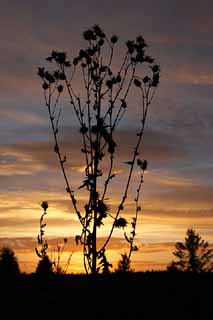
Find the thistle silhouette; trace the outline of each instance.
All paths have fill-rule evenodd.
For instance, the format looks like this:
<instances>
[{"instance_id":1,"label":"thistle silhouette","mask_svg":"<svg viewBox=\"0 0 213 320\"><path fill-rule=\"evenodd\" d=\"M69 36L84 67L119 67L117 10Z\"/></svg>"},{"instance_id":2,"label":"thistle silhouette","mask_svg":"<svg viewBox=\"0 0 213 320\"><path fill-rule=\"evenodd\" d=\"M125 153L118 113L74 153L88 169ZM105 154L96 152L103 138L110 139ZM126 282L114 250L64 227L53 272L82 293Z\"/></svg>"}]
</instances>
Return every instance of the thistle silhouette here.
<instances>
[{"instance_id":1,"label":"thistle silhouette","mask_svg":"<svg viewBox=\"0 0 213 320\"><path fill-rule=\"evenodd\" d=\"M136 197L136 211L131 223L132 229L130 236L124 235L130 246L129 257L137 248L134 244L137 217L140 210L139 198L144 172L147 166L147 161L140 158L140 149L143 138L148 111L159 83L160 75L160 66L154 63L154 59L146 53L147 44L141 35L132 40L126 42L118 68L113 69L113 60L119 40L118 35L112 35L109 39L98 24L83 32L83 38L86 42L86 47L81 49L76 57L69 61L66 53L54 50L46 60L51 66L47 69L41 66L37 71L42 81L45 102L49 115L54 141L54 150L58 158L60 166L65 182L67 192L70 197L74 210L79 220L82 229L80 234L76 235L76 244L81 244L83 249L84 265L86 272L96 273L111 266L106 257L106 249L115 228L126 228L127 222L124 217L125 203L128 196L133 174L138 164L140 168L139 181ZM117 143L115 135L120 123L129 107L129 95L133 87L139 98L140 117L133 151L128 161L126 161L127 169L126 181L116 209L112 213L112 209L108 202L108 194L111 183L117 176L114 170L117 153ZM61 151L61 142L59 137L62 108L59 103L62 95L68 95L72 110L75 114L82 140L81 152L85 160L85 176L78 190L74 190L68 177L68 170L66 166L67 158ZM103 245L98 249L97 242L97 228L103 228L104 222L107 218L112 220L110 229ZM88 197L83 207L79 206L76 194L82 190L87 191ZM74 84L80 76L82 80L81 94L75 91ZM109 166L105 173L102 168L103 162Z\"/></svg>"}]
</instances>

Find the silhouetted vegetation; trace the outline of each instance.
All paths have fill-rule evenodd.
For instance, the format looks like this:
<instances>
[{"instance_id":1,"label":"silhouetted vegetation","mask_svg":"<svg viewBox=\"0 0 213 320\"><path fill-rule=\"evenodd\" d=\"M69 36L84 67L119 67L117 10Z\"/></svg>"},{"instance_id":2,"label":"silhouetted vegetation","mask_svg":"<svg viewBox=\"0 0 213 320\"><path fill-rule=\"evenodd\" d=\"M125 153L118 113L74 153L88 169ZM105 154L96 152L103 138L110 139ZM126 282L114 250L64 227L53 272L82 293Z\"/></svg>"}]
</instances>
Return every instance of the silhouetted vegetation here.
<instances>
[{"instance_id":1,"label":"silhouetted vegetation","mask_svg":"<svg viewBox=\"0 0 213 320\"><path fill-rule=\"evenodd\" d=\"M213 320L212 297L213 273L192 273L178 272L174 273L166 272L146 272L144 273L112 273L108 275L99 275L95 278L91 275L53 275L53 277L40 278L33 275L24 275L15 282L13 286L1 288L4 294L1 298L1 306L6 308L8 314L10 314L12 308L17 316L23 316L23 313L29 316L28 308L33 316L50 318L58 316L61 319L120 319L130 320L135 319L149 320L164 319L181 320L179 319L196 320Z\"/></svg>"},{"instance_id":2,"label":"silhouetted vegetation","mask_svg":"<svg viewBox=\"0 0 213 320\"><path fill-rule=\"evenodd\" d=\"M67 238L64 238L63 244L61 244L57 242L57 247L54 251L51 258L47 255L48 246L48 242L44 238L46 223L44 223L44 217L47 213L48 206L49 206L47 201L42 201L41 205L43 212L40 218L40 232L37 237L37 240L39 248L35 247L35 251L37 255L41 260L40 260L36 269L36 273L42 275L48 274L52 274L54 272L58 274L64 274L67 272L70 262L72 256L72 252L68 258L65 266L61 266L61 257L64 251L66 243L67 243Z\"/></svg>"},{"instance_id":3,"label":"silhouetted vegetation","mask_svg":"<svg viewBox=\"0 0 213 320\"><path fill-rule=\"evenodd\" d=\"M52 255L52 259L51 259L53 267L54 272L60 274L66 274L68 270L70 264L71 258L73 253L72 252L70 253L64 266L62 266L61 259L65 249L66 243L67 245L68 240L69 239L65 238L63 239L63 243L59 243L57 242L56 248L53 253Z\"/></svg>"},{"instance_id":4,"label":"silhouetted vegetation","mask_svg":"<svg viewBox=\"0 0 213 320\"><path fill-rule=\"evenodd\" d=\"M131 268L131 262L129 256L125 253L123 254L121 254L121 259L119 260L117 270L116 268L115 272L119 272L123 273L128 272L133 272L133 270Z\"/></svg>"},{"instance_id":5,"label":"silhouetted vegetation","mask_svg":"<svg viewBox=\"0 0 213 320\"><path fill-rule=\"evenodd\" d=\"M208 272L213 271L213 250L209 248L208 242L202 239L201 236L192 229L188 229L185 238L185 242L177 242L175 246L175 250L173 253L177 260L172 262L168 267L168 271L180 271L200 273L201 272Z\"/></svg>"},{"instance_id":6,"label":"silhouetted vegetation","mask_svg":"<svg viewBox=\"0 0 213 320\"><path fill-rule=\"evenodd\" d=\"M44 223L44 217L47 213L48 206L48 202L44 201L43 201L41 205L43 212L40 218L40 233L39 233L37 238L38 244L40 248L35 248L36 253L40 260L38 263L36 270L36 273L39 275L45 275L52 274L53 272L52 265L52 261L51 263L50 259L47 254L48 244L49 243L45 240L44 239L44 235L45 231L44 230L46 226L46 223Z\"/></svg>"},{"instance_id":7,"label":"silhouetted vegetation","mask_svg":"<svg viewBox=\"0 0 213 320\"><path fill-rule=\"evenodd\" d=\"M0 276L1 278L5 277L8 278L12 278L20 274L20 271L17 258L15 255L14 251L10 248L5 246L0 249Z\"/></svg>"},{"instance_id":8,"label":"silhouetted vegetation","mask_svg":"<svg viewBox=\"0 0 213 320\"><path fill-rule=\"evenodd\" d=\"M36 274L40 275L41 276L47 276L52 274L53 272L53 268L52 263L48 256L46 255L42 257L38 263L36 270Z\"/></svg>"},{"instance_id":9,"label":"silhouetted vegetation","mask_svg":"<svg viewBox=\"0 0 213 320\"><path fill-rule=\"evenodd\" d=\"M115 54L119 39L117 35L107 36L100 26L96 25L83 33L83 38L86 42L86 46L80 50L77 56L68 60L67 53L54 50L46 60L50 63L49 68L41 67L37 71L42 81L44 96L51 124L54 140L54 150L57 155L65 182L66 190L70 197L74 209L82 228L81 233L76 236L76 244L81 244L83 249L84 266L87 273L108 272L111 265L107 260L106 249L115 228L125 229L128 223L123 214L127 197L129 198L129 191L135 169L140 171L135 195L133 199L135 203L135 211L131 220L132 230L129 236L125 231L124 236L129 245L129 260L133 251L138 249L134 243L138 213L142 210L139 202L139 198L144 176L144 172L147 168L147 161L140 157L141 148L148 111L160 79L160 66L155 63L153 58L146 53L147 44L141 35L137 36L135 40L128 40L121 52L121 57L117 67L113 67ZM82 208L80 207L74 190L68 178L66 163L69 159L61 152L60 125L62 109L59 103L63 95L67 95L78 124L82 140L81 153L85 160L85 175L78 189L88 192L88 199ZM117 175L115 171L115 161L117 157L117 144L115 133L129 106L129 99L130 91L134 89L135 96L139 95L134 104L139 104L138 121L135 134L135 143L132 147L132 153L125 162L127 169L126 182L114 213L109 204L109 186ZM110 230L102 247L97 248L97 228L103 228L104 222L107 217L112 221ZM75 85L79 88L79 79L81 79L80 92L77 92ZM105 173L103 167L108 168Z\"/></svg>"},{"instance_id":10,"label":"silhouetted vegetation","mask_svg":"<svg viewBox=\"0 0 213 320\"><path fill-rule=\"evenodd\" d=\"M8 282L6 277L1 278L1 288L4 293L1 302L8 311L12 304L15 308L16 316L23 314L23 306L23 300L26 307L33 311L34 316L53 317L60 315L61 318L71 316L80 319L142 319L155 320L160 318L177 320L182 319L193 320L197 319L204 320L213 320L212 297L213 275L212 271L206 264L202 264L202 270L195 269L195 265L191 262L192 266L183 270L184 272L170 272L166 271L160 272L133 272L131 269L129 255L125 253L121 255L116 272L109 272L109 268L105 270L104 274L93 276L94 275L56 273L52 272L52 264L46 253L40 260L35 273L27 275L21 273L19 277L13 277L13 282ZM208 243L201 238L194 230L188 229L184 244L176 247L185 253L178 254L179 257L186 257L185 252L190 248L191 252L195 252L191 256L200 258L195 261L204 262L203 256L204 250L208 261L210 261L210 252L208 248ZM12 261L17 261L13 252L5 249L1 251L12 257ZM82 293L86 293L86 298L82 300ZM102 304L107 300L107 308ZM197 268L201 266L201 264L195 264ZM185 261L191 261L188 257ZM92 313L90 307L93 306Z\"/></svg>"}]
</instances>

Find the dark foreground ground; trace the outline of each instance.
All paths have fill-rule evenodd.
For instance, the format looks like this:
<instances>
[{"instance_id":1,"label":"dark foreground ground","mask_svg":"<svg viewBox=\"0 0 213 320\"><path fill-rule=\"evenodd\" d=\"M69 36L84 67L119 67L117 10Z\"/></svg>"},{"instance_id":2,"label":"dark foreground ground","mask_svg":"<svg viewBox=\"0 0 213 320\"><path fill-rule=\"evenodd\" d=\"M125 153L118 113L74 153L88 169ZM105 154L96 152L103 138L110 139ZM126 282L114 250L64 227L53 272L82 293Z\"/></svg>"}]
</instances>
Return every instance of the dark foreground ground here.
<instances>
[{"instance_id":1,"label":"dark foreground ground","mask_svg":"<svg viewBox=\"0 0 213 320\"><path fill-rule=\"evenodd\" d=\"M213 274L205 274L197 275L182 273L152 272L147 273L117 274L113 274L106 277L101 276L96 279L90 276L79 275L55 276L51 278L39 278L34 275L23 275L15 280L1 279L1 290L0 319L95 319L143 319L147 320L156 319L169 319L173 320L192 319L213 320Z\"/></svg>"}]
</instances>

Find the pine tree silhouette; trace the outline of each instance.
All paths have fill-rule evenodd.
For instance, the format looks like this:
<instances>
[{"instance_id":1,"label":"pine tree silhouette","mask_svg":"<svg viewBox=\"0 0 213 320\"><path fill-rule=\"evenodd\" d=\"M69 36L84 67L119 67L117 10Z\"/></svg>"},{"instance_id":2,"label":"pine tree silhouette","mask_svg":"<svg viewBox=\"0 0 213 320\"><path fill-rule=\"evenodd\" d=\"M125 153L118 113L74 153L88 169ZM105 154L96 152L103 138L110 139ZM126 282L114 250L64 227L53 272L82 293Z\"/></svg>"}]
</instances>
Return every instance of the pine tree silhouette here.
<instances>
[{"instance_id":1,"label":"pine tree silhouette","mask_svg":"<svg viewBox=\"0 0 213 320\"><path fill-rule=\"evenodd\" d=\"M13 277L18 275L19 273L20 275L20 271L17 258L15 255L14 251L8 247L4 246L6 247L2 247L0 251L0 276L3 277Z\"/></svg>"},{"instance_id":2,"label":"pine tree silhouette","mask_svg":"<svg viewBox=\"0 0 213 320\"><path fill-rule=\"evenodd\" d=\"M175 246L175 251L173 252L174 256L178 259L175 263L173 260L167 269L170 271L182 271L199 273L202 272L208 272L213 271L213 250L209 248L208 242L202 239L201 236L192 229L188 229L185 238L185 242L177 242Z\"/></svg>"}]
</instances>

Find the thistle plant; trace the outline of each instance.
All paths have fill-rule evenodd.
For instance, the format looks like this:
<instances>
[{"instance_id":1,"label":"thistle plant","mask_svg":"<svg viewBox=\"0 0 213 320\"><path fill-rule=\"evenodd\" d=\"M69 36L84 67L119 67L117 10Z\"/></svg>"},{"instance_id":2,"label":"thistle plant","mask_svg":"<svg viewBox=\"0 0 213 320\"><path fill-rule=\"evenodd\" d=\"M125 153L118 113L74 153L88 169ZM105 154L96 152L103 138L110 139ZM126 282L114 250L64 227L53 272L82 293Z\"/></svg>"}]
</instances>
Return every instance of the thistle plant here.
<instances>
[{"instance_id":1,"label":"thistle plant","mask_svg":"<svg viewBox=\"0 0 213 320\"><path fill-rule=\"evenodd\" d=\"M62 243L58 242L57 241L56 248L53 253L51 259L55 273L60 274L66 274L70 265L71 259L73 253L72 252L70 253L64 266L63 267L61 261L62 255L63 255L65 251L65 247L68 242L68 239L66 238L64 238Z\"/></svg>"},{"instance_id":2,"label":"thistle plant","mask_svg":"<svg viewBox=\"0 0 213 320\"><path fill-rule=\"evenodd\" d=\"M82 244L85 272L95 274L100 271L107 270L111 265L106 258L106 250L115 228L124 228L128 225L124 216L125 203L128 196L134 172L139 169L143 171L139 175L139 184L135 198L136 208L135 216L132 220L132 232L130 236L123 234L130 245L129 258L135 249L134 242L137 219L140 210L139 199L143 175L147 165L147 161L141 158L140 153L148 111L159 83L160 73L159 65L155 63L153 58L146 53L147 45L142 36L137 36L135 40L127 40L118 62L115 67L115 53L118 46L118 36L114 35L109 38L99 26L96 25L83 33L83 38L86 42L85 48L81 49L76 57L70 60L65 52L59 51L52 51L51 55L46 59L49 64L47 68L39 66L38 73L41 79L45 102L51 125L54 141L54 150L58 158L60 166L65 182L66 190L71 200L74 211L78 218L81 226L81 232L76 237L76 244ZM115 169L115 161L117 157L117 143L115 134L118 130L120 123L129 107L130 101L130 92L134 86L138 94L137 98L140 117L136 131L136 139L129 159L126 163L127 170L126 181L115 210L110 206L108 197L112 180L118 178ZM63 110L60 104L62 96L67 97L79 128L82 144L80 151L85 161L85 169L83 181L76 191L73 187L72 182L69 178L67 166L67 156L63 154L60 141L61 115ZM97 228L103 228L105 218L111 219L111 226L107 236L100 248L97 244ZM78 196L81 191L87 191L87 199L83 207L79 205ZM76 90L75 85L81 76L81 83L80 92ZM109 169L103 170L103 166Z\"/></svg>"},{"instance_id":3,"label":"thistle plant","mask_svg":"<svg viewBox=\"0 0 213 320\"><path fill-rule=\"evenodd\" d=\"M66 274L70 264L71 258L73 253L71 252L69 255L65 264L65 266L62 266L61 261L62 256L65 250L65 247L69 239L65 238L64 238L62 244L58 242L57 241L56 248L51 255L51 257L48 256L47 251L49 247L47 240L44 240L45 231L46 223L44 222L44 218L47 213L47 210L49 206L47 201L42 201L41 205L43 212L40 218L40 231L37 237L38 247L35 248L35 251L38 257L41 259L39 265L39 269L47 268L51 270L51 272L54 272L58 274Z\"/></svg>"},{"instance_id":4,"label":"thistle plant","mask_svg":"<svg viewBox=\"0 0 213 320\"><path fill-rule=\"evenodd\" d=\"M37 240L39 247L38 249L36 246L35 251L36 253L39 258L44 259L47 255L48 244L47 240L44 240L44 238L46 223L44 222L44 218L47 213L48 206L48 202L47 201L43 201L41 204L41 206L43 210L43 212L40 218L40 231L37 237Z\"/></svg>"},{"instance_id":5,"label":"thistle plant","mask_svg":"<svg viewBox=\"0 0 213 320\"><path fill-rule=\"evenodd\" d=\"M44 241L44 236L46 224L44 221L44 217L47 213L48 206L48 202L47 201L43 201L41 204L42 210L43 208L43 213L40 218L40 232L38 235L37 240L39 247L38 249L36 246L35 251L40 260L38 263L36 270L36 274L38 274L41 276L48 276L53 273L52 264L52 263L47 253L48 245L48 243L45 239Z\"/></svg>"}]
</instances>

